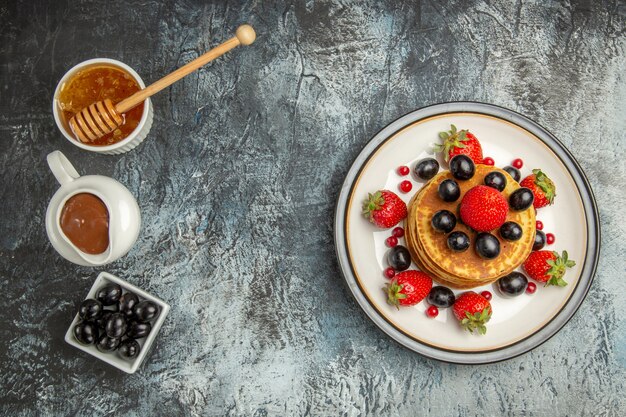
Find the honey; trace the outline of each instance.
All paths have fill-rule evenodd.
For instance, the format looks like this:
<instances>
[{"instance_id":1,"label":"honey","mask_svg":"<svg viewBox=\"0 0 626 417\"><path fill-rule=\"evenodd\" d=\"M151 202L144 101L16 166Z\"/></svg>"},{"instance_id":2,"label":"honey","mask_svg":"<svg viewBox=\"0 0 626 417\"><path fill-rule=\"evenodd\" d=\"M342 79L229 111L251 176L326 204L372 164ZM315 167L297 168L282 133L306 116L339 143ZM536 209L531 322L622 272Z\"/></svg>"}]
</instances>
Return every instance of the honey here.
<instances>
[{"instance_id":1,"label":"honey","mask_svg":"<svg viewBox=\"0 0 626 417\"><path fill-rule=\"evenodd\" d=\"M58 95L57 101L64 125L69 132L69 120L77 113L86 107L96 102L109 99L115 104L130 96L141 89L136 80L128 73L117 67L105 65L99 65L80 70L69 79L62 87ZM139 124L143 113L144 103L140 104L122 115L124 121L116 130L88 144L94 146L106 146L119 142L129 136Z\"/></svg>"}]
</instances>

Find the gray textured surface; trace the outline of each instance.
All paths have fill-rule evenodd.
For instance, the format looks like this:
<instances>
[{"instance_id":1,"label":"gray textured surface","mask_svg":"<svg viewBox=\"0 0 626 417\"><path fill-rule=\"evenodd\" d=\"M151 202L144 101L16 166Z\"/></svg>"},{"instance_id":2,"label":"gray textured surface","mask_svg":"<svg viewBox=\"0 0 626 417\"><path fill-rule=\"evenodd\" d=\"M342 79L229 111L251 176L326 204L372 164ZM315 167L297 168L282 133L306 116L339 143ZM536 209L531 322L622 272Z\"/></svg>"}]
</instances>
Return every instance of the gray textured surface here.
<instances>
[{"instance_id":1,"label":"gray textured surface","mask_svg":"<svg viewBox=\"0 0 626 417\"><path fill-rule=\"evenodd\" d=\"M0 413L7 415L426 415L625 415L626 323L623 203L626 160L625 5L616 1L546 2L542 1L372 2L160 2L30 1L0 2L0 164L2 172L0 238ZM602 257L596 280L583 307L560 333L533 352L503 363L477 367L450 365L422 358L385 337L362 313L341 281L332 246L332 212L343 175L362 146L379 129L402 114L427 104L460 99L490 102L519 111L551 130L566 144L584 168L596 192L603 226ZM66 345L62 338L79 302L96 277L98 269L76 267L61 259L46 240L43 215L57 186L45 163L45 154L60 148L82 173L110 175L125 184L138 198L145 222L133 252L106 269L167 300L173 307L154 350L138 374L128 376ZM224 39L238 24L249 21L260 34L254 46L234 52L155 97L155 125L146 142L126 156L95 156L70 145L56 130L50 109L55 84L69 67L91 57L111 57L130 64L149 83Z\"/></svg>"}]
</instances>

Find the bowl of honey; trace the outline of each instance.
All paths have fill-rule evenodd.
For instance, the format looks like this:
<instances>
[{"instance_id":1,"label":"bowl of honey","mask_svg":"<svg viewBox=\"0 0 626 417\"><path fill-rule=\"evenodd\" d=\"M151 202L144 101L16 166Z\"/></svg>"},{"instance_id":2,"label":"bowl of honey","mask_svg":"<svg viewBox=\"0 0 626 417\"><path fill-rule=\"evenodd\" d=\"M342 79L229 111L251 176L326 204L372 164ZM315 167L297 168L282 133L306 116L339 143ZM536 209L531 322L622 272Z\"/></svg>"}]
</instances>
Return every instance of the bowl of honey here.
<instances>
[{"instance_id":1,"label":"bowl of honey","mask_svg":"<svg viewBox=\"0 0 626 417\"><path fill-rule=\"evenodd\" d=\"M102 58L98 58L85 61L76 65L63 76L56 88L53 100L53 112L56 124L61 132L71 143L85 150L106 154L120 154L130 151L140 144L146 137L153 123L153 111L150 99L146 99L143 103L132 109L123 115L124 121L117 129L101 138L92 142L84 143L77 139L69 125L69 120L84 108L98 101L109 99L114 103L119 102L145 87L143 80L131 67L117 60Z\"/></svg>"}]
</instances>

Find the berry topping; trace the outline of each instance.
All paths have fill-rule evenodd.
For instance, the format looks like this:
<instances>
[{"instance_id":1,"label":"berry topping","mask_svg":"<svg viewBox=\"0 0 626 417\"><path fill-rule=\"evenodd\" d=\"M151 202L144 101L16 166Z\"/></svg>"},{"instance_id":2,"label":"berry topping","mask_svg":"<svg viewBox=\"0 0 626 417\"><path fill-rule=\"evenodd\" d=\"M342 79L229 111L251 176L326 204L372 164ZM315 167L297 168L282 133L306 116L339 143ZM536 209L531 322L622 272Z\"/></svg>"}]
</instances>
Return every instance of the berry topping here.
<instances>
[{"instance_id":1,"label":"berry topping","mask_svg":"<svg viewBox=\"0 0 626 417\"><path fill-rule=\"evenodd\" d=\"M400 306L409 306L417 304L425 298L429 293L432 287L432 280L428 275L423 272L414 270L410 270L399 273L395 276L391 283L388 283L383 289L387 295L387 302L391 305L395 306L399 309Z\"/></svg>"},{"instance_id":2,"label":"berry topping","mask_svg":"<svg viewBox=\"0 0 626 417\"><path fill-rule=\"evenodd\" d=\"M395 270L391 267L389 267L384 270L384 274L387 278L392 279L396 274Z\"/></svg>"},{"instance_id":3,"label":"berry topping","mask_svg":"<svg viewBox=\"0 0 626 417\"><path fill-rule=\"evenodd\" d=\"M455 252L463 252L469 248L470 244L470 240L468 236L464 232L460 231L456 231L449 234L447 238L447 242L448 248Z\"/></svg>"},{"instance_id":4,"label":"berry topping","mask_svg":"<svg viewBox=\"0 0 626 417\"><path fill-rule=\"evenodd\" d=\"M486 291L483 291L479 294L482 295L486 300L490 301L492 298L492 293L488 291L484 290Z\"/></svg>"},{"instance_id":5,"label":"berry topping","mask_svg":"<svg viewBox=\"0 0 626 417\"><path fill-rule=\"evenodd\" d=\"M467 180L471 179L474 175L475 171L475 165L473 161L468 156L464 155L457 155L450 160L450 170L454 178L461 180Z\"/></svg>"},{"instance_id":6,"label":"berry topping","mask_svg":"<svg viewBox=\"0 0 626 417\"><path fill-rule=\"evenodd\" d=\"M433 215L431 222L432 227L437 231L444 233L448 233L452 231L456 225L456 218L453 213L447 210L440 210Z\"/></svg>"},{"instance_id":7,"label":"berry topping","mask_svg":"<svg viewBox=\"0 0 626 417\"><path fill-rule=\"evenodd\" d=\"M396 237L392 236L391 236L387 238L386 241L387 246L391 248L396 246L398 244L398 240Z\"/></svg>"},{"instance_id":8,"label":"berry topping","mask_svg":"<svg viewBox=\"0 0 626 417\"><path fill-rule=\"evenodd\" d=\"M85 299L81 304L79 308L79 317L84 320L88 320L89 321L98 319L102 315L103 311L103 306L101 302L94 299Z\"/></svg>"},{"instance_id":9,"label":"berry topping","mask_svg":"<svg viewBox=\"0 0 626 417\"><path fill-rule=\"evenodd\" d=\"M481 232L491 231L499 227L505 222L508 211L508 205L506 200L496 189L482 185L478 185L466 192L461 201L460 208L460 217L465 224L475 230Z\"/></svg>"},{"instance_id":10,"label":"berry topping","mask_svg":"<svg viewBox=\"0 0 626 417\"><path fill-rule=\"evenodd\" d=\"M479 233L476 239L475 243L475 247L476 251L482 258L487 259L493 259L497 257L500 253L500 245L499 241L496 237L491 234L487 233Z\"/></svg>"},{"instance_id":11,"label":"berry topping","mask_svg":"<svg viewBox=\"0 0 626 417\"><path fill-rule=\"evenodd\" d=\"M494 171L487 174L484 179L484 184L497 190L500 192L503 191L506 186L507 182L505 177L502 173L497 171Z\"/></svg>"},{"instance_id":12,"label":"berry topping","mask_svg":"<svg viewBox=\"0 0 626 417\"><path fill-rule=\"evenodd\" d=\"M547 233L546 236L546 242L548 245L552 245L555 241L555 235L551 233Z\"/></svg>"},{"instance_id":13,"label":"berry topping","mask_svg":"<svg viewBox=\"0 0 626 417\"><path fill-rule=\"evenodd\" d=\"M451 179L447 179L442 181L438 188L438 193L441 199L446 202L453 202L457 200L460 196L460 190L459 186L457 182Z\"/></svg>"},{"instance_id":14,"label":"berry topping","mask_svg":"<svg viewBox=\"0 0 626 417\"><path fill-rule=\"evenodd\" d=\"M443 143L435 145L435 152L443 152L445 161L448 161L456 155L466 155L472 159L476 165L483 162L482 148L477 138L467 130L457 131L457 127L451 124L451 130L447 132L440 132L439 137Z\"/></svg>"},{"instance_id":15,"label":"berry topping","mask_svg":"<svg viewBox=\"0 0 626 417\"><path fill-rule=\"evenodd\" d=\"M99 337L99 333L97 325L91 322L83 321L75 325L73 331L75 339L80 343L84 345L90 345L96 343Z\"/></svg>"},{"instance_id":16,"label":"berry topping","mask_svg":"<svg viewBox=\"0 0 626 417\"><path fill-rule=\"evenodd\" d=\"M397 271L403 271L409 268L411 263L411 259L410 254L407 248L401 245L398 245L389 250L387 257L388 264Z\"/></svg>"},{"instance_id":17,"label":"berry topping","mask_svg":"<svg viewBox=\"0 0 626 417\"><path fill-rule=\"evenodd\" d=\"M401 176L405 176L408 175L410 171L409 167L405 166L401 166L397 169L397 173Z\"/></svg>"},{"instance_id":18,"label":"berry topping","mask_svg":"<svg viewBox=\"0 0 626 417\"><path fill-rule=\"evenodd\" d=\"M392 236L397 237L395 238L400 238L404 236L404 230L402 227L398 226L399 227L395 227L392 231Z\"/></svg>"},{"instance_id":19,"label":"berry topping","mask_svg":"<svg viewBox=\"0 0 626 417\"><path fill-rule=\"evenodd\" d=\"M439 311L437 307L433 305L430 305L426 311L426 315L431 318L435 318L439 313Z\"/></svg>"},{"instance_id":20,"label":"berry topping","mask_svg":"<svg viewBox=\"0 0 626 417\"><path fill-rule=\"evenodd\" d=\"M453 292L449 288L442 286L434 286L430 291L427 298L427 302L432 305L441 308L447 308L452 306L455 301L455 297Z\"/></svg>"},{"instance_id":21,"label":"berry topping","mask_svg":"<svg viewBox=\"0 0 626 417\"><path fill-rule=\"evenodd\" d=\"M532 249L533 251L537 251L543 249L543 248L546 244L546 236L544 232L540 230L536 230L534 241Z\"/></svg>"},{"instance_id":22,"label":"berry topping","mask_svg":"<svg viewBox=\"0 0 626 417\"><path fill-rule=\"evenodd\" d=\"M568 254L564 250L561 256L556 252L542 250L540 251L532 252L523 264L523 267L527 274L533 279L540 282L544 282L548 285L566 286L568 284L563 279L566 269L574 266L575 262L568 259Z\"/></svg>"},{"instance_id":23,"label":"berry topping","mask_svg":"<svg viewBox=\"0 0 626 417\"><path fill-rule=\"evenodd\" d=\"M494 166L495 162L494 162L493 158L489 157L485 157L482 162L484 165L493 166Z\"/></svg>"},{"instance_id":24,"label":"berry topping","mask_svg":"<svg viewBox=\"0 0 626 417\"><path fill-rule=\"evenodd\" d=\"M453 312L455 316L459 321L462 327L472 333L476 330L480 334L486 334L486 328L485 324L490 320L492 311L489 301L482 296L472 291L468 291L460 295L455 302L453 308Z\"/></svg>"},{"instance_id":25,"label":"berry topping","mask_svg":"<svg viewBox=\"0 0 626 417\"><path fill-rule=\"evenodd\" d=\"M411 191L412 189L412 184L410 181L406 180L405 180L400 183L399 187L402 192L407 193Z\"/></svg>"},{"instance_id":26,"label":"berry topping","mask_svg":"<svg viewBox=\"0 0 626 417\"><path fill-rule=\"evenodd\" d=\"M536 284L533 282L528 282L527 288L526 289L526 293L531 294L533 294L536 290Z\"/></svg>"},{"instance_id":27,"label":"berry topping","mask_svg":"<svg viewBox=\"0 0 626 417\"><path fill-rule=\"evenodd\" d=\"M510 221L503 224L500 229L500 235L503 239L511 241L517 241L522 237L523 231L520 225L514 222Z\"/></svg>"},{"instance_id":28,"label":"berry topping","mask_svg":"<svg viewBox=\"0 0 626 417\"><path fill-rule=\"evenodd\" d=\"M536 223L536 229L539 230L543 230L544 225L543 224L540 220L537 220Z\"/></svg>"},{"instance_id":29,"label":"berry topping","mask_svg":"<svg viewBox=\"0 0 626 417\"><path fill-rule=\"evenodd\" d=\"M521 169L523 166L523 160L519 158L516 159L512 161L512 166L517 169Z\"/></svg>"},{"instance_id":30,"label":"berry topping","mask_svg":"<svg viewBox=\"0 0 626 417\"><path fill-rule=\"evenodd\" d=\"M425 180L429 180L435 176L439 170L439 164L436 159L432 158L425 158L418 162L415 167L414 171L418 178Z\"/></svg>"},{"instance_id":31,"label":"berry topping","mask_svg":"<svg viewBox=\"0 0 626 417\"><path fill-rule=\"evenodd\" d=\"M521 174L519 170L515 168L510 166L507 166L502 169L507 172L515 181L519 182L521 178Z\"/></svg>"},{"instance_id":32,"label":"berry topping","mask_svg":"<svg viewBox=\"0 0 626 417\"><path fill-rule=\"evenodd\" d=\"M520 185L531 190L534 195L534 200L533 204L536 209L538 209L552 204L556 195L556 188L553 182L539 169L533 169L533 174L528 176L521 181Z\"/></svg>"},{"instance_id":33,"label":"berry topping","mask_svg":"<svg viewBox=\"0 0 626 417\"><path fill-rule=\"evenodd\" d=\"M534 196L531 190L527 188L523 187L514 191L509 197L509 204L511 208L517 211L522 211L528 208L533 205Z\"/></svg>"},{"instance_id":34,"label":"berry topping","mask_svg":"<svg viewBox=\"0 0 626 417\"><path fill-rule=\"evenodd\" d=\"M363 205L363 215L368 218L370 222L381 228L388 228L396 225L407 216L407 208L405 203L393 192L386 190L382 190L370 195Z\"/></svg>"},{"instance_id":35,"label":"berry topping","mask_svg":"<svg viewBox=\"0 0 626 417\"><path fill-rule=\"evenodd\" d=\"M521 273L515 271L501 278L497 281L497 285L499 290L503 295L508 297L512 297L520 295L526 291L528 283L528 279Z\"/></svg>"}]
</instances>

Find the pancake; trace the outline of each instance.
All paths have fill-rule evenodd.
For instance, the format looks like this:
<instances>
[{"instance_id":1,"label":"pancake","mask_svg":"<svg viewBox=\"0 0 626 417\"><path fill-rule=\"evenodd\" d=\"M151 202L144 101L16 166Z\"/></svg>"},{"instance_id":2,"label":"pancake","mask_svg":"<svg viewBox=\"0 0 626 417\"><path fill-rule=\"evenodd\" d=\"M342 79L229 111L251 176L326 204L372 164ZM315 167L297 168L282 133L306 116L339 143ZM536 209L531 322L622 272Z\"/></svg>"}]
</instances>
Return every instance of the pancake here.
<instances>
[{"instance_id":1,"label":"pancake","mask_svg":"<svg viewBox=\"0 0 626 417\"><path fill-rule=\"evenodd\" d=\"M496 167L479 164L473 177L468 181L456 180L461 190L461 197L455 202L444 202L439 196L437 190L440 183L446 179L454 179L449 171L440 172L424 186L411 200L408 207L408 215L405 226L405 236L408 248L414 261L419 268L430 274L444 284L454 288L465 289L488 284L513 271L527 258L532 249L535 232L535 211L532 206L524 211L509 210L506 220L518 223L522 229L522 238L514 242L506 241L499 236L498 229L491 232L499 239L501 251L497 258L489 260L482 259L473 248L477 233L461 222L458 213L458 206L464 194L472 187L483 184L484 176L493 171L501 172L508 182L502 194L508 200L509 195L521 186L506 172ZM464 252L453 252L447 246L447 234L435 231L431 225L432 216L438 211L444 209L448 210L457 215L457 224L454 230L464 232L470 237L471 247Z\"/></svg>"}]
</instances>

